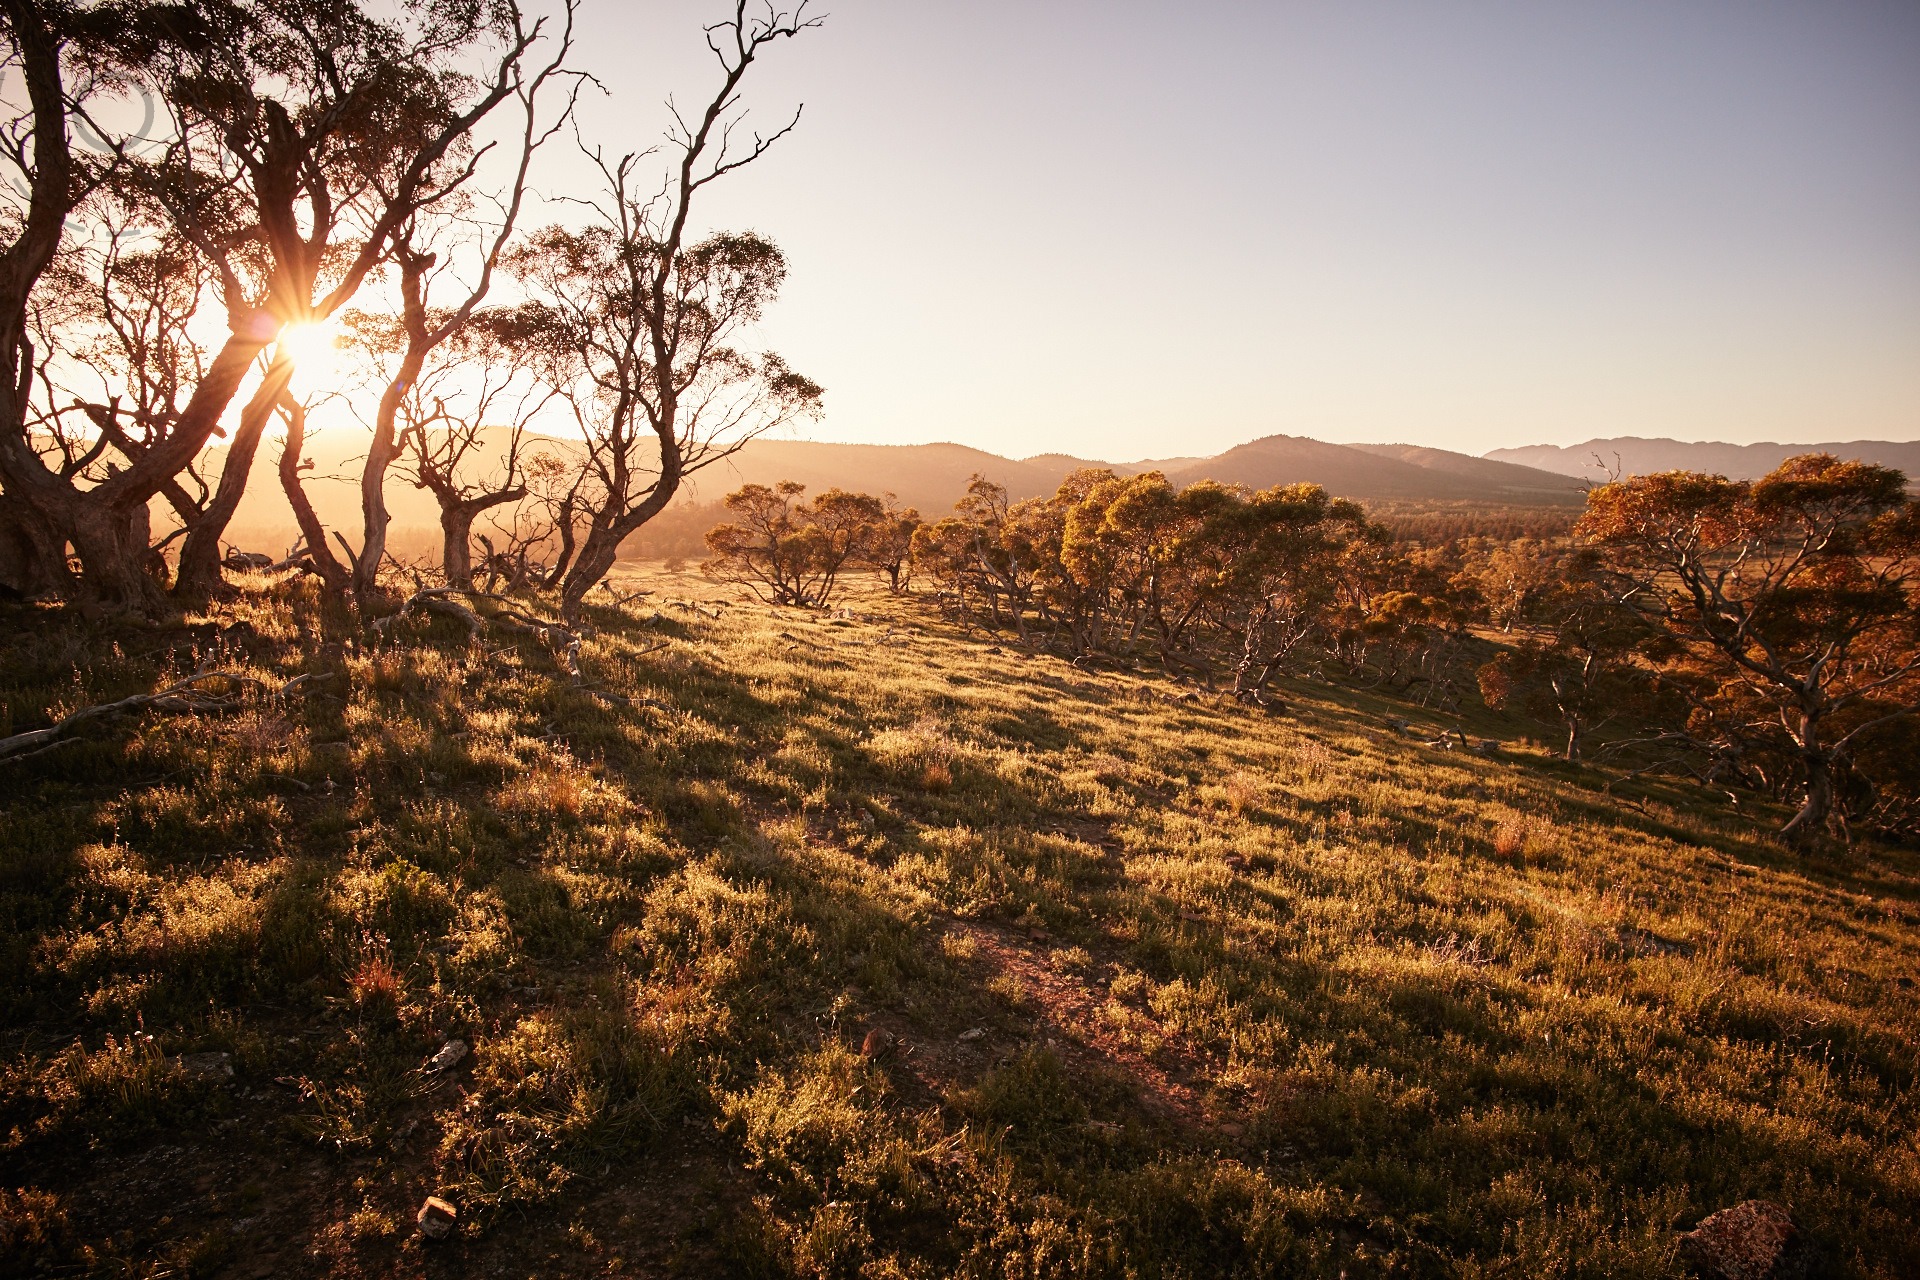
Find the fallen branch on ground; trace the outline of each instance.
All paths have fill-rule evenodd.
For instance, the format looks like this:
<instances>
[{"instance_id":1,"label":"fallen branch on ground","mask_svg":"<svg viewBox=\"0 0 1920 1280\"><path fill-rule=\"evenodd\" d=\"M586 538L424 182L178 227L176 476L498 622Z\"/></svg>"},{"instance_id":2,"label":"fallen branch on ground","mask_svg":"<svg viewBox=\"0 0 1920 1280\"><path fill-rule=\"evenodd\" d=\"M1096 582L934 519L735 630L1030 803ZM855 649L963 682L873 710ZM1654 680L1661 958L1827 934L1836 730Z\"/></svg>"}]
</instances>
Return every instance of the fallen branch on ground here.
<instances>
[{"instance_id":1,"label":"fallen branch on ground","mask_svg":"<svg viewBox=\"0 0 1920 1280\"><path fill-rule=\"evenodd\" d=\"M615 607L623 606L634 601L652 595L653 591L643 589L622 595L604 579L598 586L607 593Z\"/></svg>"},{"instance_id":2,"label":"fallen branch on ground","mask_svg":"<svg viewBox=\"0 0 1920 1280\"><path fill-rule=\"evenodd\" d=\"M61 744L76 730L92 722L149 710L172 714L215 714L238 710L245 703L239 692L249 688L259 690L269 699L282 699L331 677L326 674L303 674L275 689L257 678L233 672L201 672L157 691L83 708L44 728L26 731L0 739L0 761L24 758ZM213 693L201 687L213 681L223 681L239 688L226 693Z\"/></svg>"},{"instance_id":3,"label":"fallen branch on ground","mask_svg":"<svg viewBox=\"0 0 1920 1280\"><path fill-rule=\"evenodd\" d=\"M450 597L454 588L439 587L419 590L407 599L395 613L375 620L371 624L371 630L383 637L392 624L416 609L454 618L467 626L471 637L476 639L486 630L486 621L470 607Z\"/></svg>"},{"instance_id":4,"label":"fallen branch on ground","mask_svg":"<svg viewBox=\"0 0 1920 1280\"><path fill-rule=\"evenodd\" d=\"M582 640L575 632L525 612L510 598L485 592L443 587L421 589L408 598L395 613L374 621L371 625L376 634L384 635L393 622L417 609L455 618L468 627L470 638L477 641L491 624L510 633L532 636L548 647L556 662L578 683L585 678L580 663ZM484 615L457 599L456 595L493 602L497 607Z\"/></svg>"}]
</instances>

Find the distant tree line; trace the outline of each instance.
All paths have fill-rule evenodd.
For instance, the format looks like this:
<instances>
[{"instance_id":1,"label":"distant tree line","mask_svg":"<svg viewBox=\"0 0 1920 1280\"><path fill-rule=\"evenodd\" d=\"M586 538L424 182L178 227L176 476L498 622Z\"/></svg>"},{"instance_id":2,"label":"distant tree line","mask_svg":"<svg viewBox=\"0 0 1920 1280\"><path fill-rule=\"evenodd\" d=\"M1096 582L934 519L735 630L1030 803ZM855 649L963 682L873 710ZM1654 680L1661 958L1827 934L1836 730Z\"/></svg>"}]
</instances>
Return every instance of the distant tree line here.
<instances>
[{"instance_id":1,"label":"distant tree line","mask_svg":"<svg viewBox=\"0 0 1920 1280\"><path fill-rule=\"evenodd\" d=\"M1764 794L1797 806L1783 833L1796 844L1855 822L1901 836L1920 834L1920 509L1896 470L1809 454L1754 482L1683 473L1637 477L1597 487L1566 537L1540 536L1399 539L1355 505L1308 483L1256 491L1206 482L1175 489L1162 475L1077 471L1051 496L1010 503L1004 488L976 476L952 514L932 521L871 496L833 490L807 501L800 485L748 486L726 499L730 521L709 531L707 572L782 605L824 606L849 568L881 569L895 592L919 581L960 619L1081 660L1150 664L1253 704L1272 705L1276 679L1299 675L1395 692L1456 710L1467 694L1551 727L1567 760L1606 757L1637 773L1679 773L1738 794Z\"/></svg>"}]
</instances>

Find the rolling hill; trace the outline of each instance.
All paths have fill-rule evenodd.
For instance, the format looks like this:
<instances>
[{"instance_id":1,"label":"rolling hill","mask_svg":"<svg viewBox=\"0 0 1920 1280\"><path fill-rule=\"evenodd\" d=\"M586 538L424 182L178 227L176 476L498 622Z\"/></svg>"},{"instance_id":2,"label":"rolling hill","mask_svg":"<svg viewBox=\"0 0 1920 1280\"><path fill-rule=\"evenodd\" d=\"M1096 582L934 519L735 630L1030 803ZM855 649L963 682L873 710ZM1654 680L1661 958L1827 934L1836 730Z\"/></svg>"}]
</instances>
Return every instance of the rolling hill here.
<instances>
[{"instance_id":1,"label":"rolling hill","mask_svg":"<svg viewBox=\"0 0 1920 1280\"><path fill-rule=\"evenodd\" d=\"M795 480L814 493L833 486L892 495L929 516L947 512L976 473L1004 486L1014 500L1050 494L1074 469L1105 466L1124 476L1159 469L1177 486L1208 480L1257 488L1307 481L1368 504L1425 504L1504 508L1575 508L1582 502L1583 483L1604 479L1611 468L1629 475L1680 468L1753 479L1794 454L1823 451L1888 465L1920 477L1920 442L1859 441L1818 444L1733 444L1619 437L1565 447L1544 445L1495 450L1483 457L1411 444L1336 444L1295 436L1272 434L1215 455L1112 463L1053 453L1015 459L955 443L884 445L761 439L689 480L676 508L713 504L743 484ZM322 519L333 529L358 526L356 474L364 441L350 433L328 433L313 440L309 490ZM269 442L256 464L256 474L232 526L235 542L270 550L291 541L293 520L272 474L278 447ZM429 545L438 522L432 496L397 477L387 490L397 539ZM504 447L503 438L492 447L496 459ZM546 447L565 449L566 441L553 440Z\"/></svg>"},{"instance_id":2,"label":"rolling hill","mask_svg":"<svg viewBox=\"0 0 1920 1280\"><path fill-rule=\"evenodd\" d=\"M1580 488L1555 474L1431 448L1407 445L1337 445L1300 437L1278 435L1258 439L1183 469L1169 471L1168 480L1182 486L1204 479L1259 488L1303 481L1316 482L1337 495L1366 500L1474 502L1492 505L1577 505L1581 500Z\"/></svg>"}]
</instances>

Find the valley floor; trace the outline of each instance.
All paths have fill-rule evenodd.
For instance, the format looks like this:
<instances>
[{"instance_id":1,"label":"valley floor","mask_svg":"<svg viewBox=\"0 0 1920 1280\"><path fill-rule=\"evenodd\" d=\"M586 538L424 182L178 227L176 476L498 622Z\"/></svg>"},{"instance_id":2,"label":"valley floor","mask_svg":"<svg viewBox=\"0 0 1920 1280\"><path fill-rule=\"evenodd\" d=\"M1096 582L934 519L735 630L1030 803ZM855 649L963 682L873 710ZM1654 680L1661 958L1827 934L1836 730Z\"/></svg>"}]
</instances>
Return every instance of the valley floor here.
<instances>
[{"instance_id":1,"label":"valley floor","mask_svg":"<svg viewBox=\"0 0 1920 1280\"><path fill-rule=\"evenodd\" d=\"M207 669L328 678L229 715L127 718L0 770L0 1272L123 1275L1415 1276L1682 1276L1675 1237L1710 1211L1757 1196L1786 1205L1835 1276L1914 1275L1920 1224L1920 858L1895 849L1813 860L1786 854L1723 797L1679 789L1608 794L1608 776L1517 747L1490 758L1428 748L1386 727L1391 715L1442 728L1454 721L1346 689L1296 684L1276 715L1177 687L1149 671L1082 670L860 583L834 615L765 608L689 576L627 567L618 588L654 594L594 612L574 678L537 637L410 617L375 637L308 586L264 587L168 630L97 628L47 610L5 619L0 697L13 729ZM459 1211L447 1240L423 1240L413 1215L430 1193ZM1470 734L1518 735L1482 711Z\"/></svg>"}]
</instances>

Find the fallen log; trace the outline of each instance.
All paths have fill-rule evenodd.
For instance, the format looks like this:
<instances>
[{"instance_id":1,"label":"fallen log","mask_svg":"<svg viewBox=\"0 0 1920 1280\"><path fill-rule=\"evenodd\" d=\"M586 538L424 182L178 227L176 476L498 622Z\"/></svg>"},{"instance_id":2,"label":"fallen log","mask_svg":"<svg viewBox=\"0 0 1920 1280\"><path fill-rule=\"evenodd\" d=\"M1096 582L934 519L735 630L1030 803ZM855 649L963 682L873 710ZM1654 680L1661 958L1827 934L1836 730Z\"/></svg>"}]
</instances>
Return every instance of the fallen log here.
<instances>
[{"instance_id":1,"label":"fallen log","mask_svg":"<svg viewBox=\"0 0 1920 1280\"><path fill-rule=\"evenodd\" d=\"M262 690L267 698L282 699L331 677L326 674L302 674L275 689L257 678L236 673L215 671L198 673L152 693L133 695L116 701L83 708L48 726L0 738L0 761L23 759L60 745L77 730L93 722L145 711L155 711L171 714L215 714L238 710L245 702L237 692L213 693L202 687L214 681L223 681L240 688Z\"/></svg>"},{"instance_id":2,"label":"fallen log","mask_svg":"<svg viewBox=\"0 0 1920 1280\"><path fill-rule=\"evenodd\" d=\"M479 591L463 591L449 587L434 587L415 591L395 613L374 621L370 628L382 637L393 623L416 609L456 618L469 628L470 639L478 640L491 624L511 633L532 636L548 647L556 662L577 682L585 678L580 664L581 637L572 631L524 612L509 598ZM484 616L457 598L456 594L492 602L498 607Z\"/></svg>"}]
</instances>

